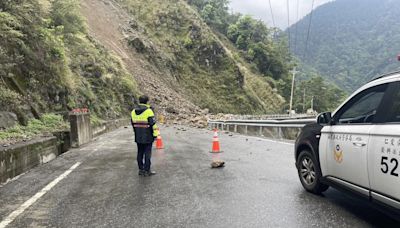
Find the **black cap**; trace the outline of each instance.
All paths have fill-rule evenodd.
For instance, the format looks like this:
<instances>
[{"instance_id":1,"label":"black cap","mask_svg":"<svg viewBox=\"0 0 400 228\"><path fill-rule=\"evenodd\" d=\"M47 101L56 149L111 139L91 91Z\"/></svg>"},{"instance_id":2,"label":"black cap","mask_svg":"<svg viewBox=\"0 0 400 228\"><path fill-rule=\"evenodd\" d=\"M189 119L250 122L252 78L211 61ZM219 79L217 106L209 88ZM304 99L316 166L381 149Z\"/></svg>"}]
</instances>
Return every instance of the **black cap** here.
<instances>
[{"instance_id":1,"label":"black cap","mask_svg":"<svg viewBox=\"0 0 400 228\"><path fill-rule=\"evenodd\" d=\"M139 103L146 104L149 102L149 97L147 95L143 95L139 97Z\"/></svg>"}]
</instances>

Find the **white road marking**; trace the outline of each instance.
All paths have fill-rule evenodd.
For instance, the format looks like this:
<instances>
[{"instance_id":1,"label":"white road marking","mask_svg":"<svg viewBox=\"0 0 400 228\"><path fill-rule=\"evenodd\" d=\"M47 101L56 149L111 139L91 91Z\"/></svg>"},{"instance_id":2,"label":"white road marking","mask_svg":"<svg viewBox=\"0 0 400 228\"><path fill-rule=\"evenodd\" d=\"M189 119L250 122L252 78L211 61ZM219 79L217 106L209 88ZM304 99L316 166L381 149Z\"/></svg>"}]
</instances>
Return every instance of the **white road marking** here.
<instances>
[{"instance_id":1,"label":"white road marking","mask_svg":"<svg viewBox=\"0 0 400 228\"><path fill-rule=\"evenodd\" d=\"M4 228L8 226L11 223L28 208L32 205L38 200L55 186L62 180L65 178L75 169L81 164L81 162L77 162L77 163L50 183L28 200L23 203L19 208L7 216L0 224L0 228Z\"/></svg>"},{"instance_id":2,"label":"white road marking","mask_svg":"<svg viewBox=\"0 0 400 228\"><path fill-rule=\"evenodd\" d=\"M292 146L295 144L293 143L287 142L274 140L257 137L251 136L246 136L246 137L255 139L269 142L278 143Z\"/></svg>"}]
</instances>

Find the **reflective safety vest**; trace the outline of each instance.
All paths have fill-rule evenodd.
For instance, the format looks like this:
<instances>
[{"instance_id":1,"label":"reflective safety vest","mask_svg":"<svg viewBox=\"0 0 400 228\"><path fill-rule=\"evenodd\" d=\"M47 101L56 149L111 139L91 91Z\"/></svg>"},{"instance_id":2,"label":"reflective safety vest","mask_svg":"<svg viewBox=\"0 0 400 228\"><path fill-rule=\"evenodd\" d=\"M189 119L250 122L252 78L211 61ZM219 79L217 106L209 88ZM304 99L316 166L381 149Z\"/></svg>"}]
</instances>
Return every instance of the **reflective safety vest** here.
<instances>
[{"instance_id":1,"label":"reflective safety vest","mask_svg":"<svg viewBox=\"0 0 400 228\"><path fill-rule=\"evenodd\" d=\"M144 104L139 104L139 107L133 110L131 116L131 123L133 127L135 134L135 142L143 144L153 143L155 138L159 135L159 132L154 115L154 113L150 107L150 105Z\"/></svg>"}]
</instances>

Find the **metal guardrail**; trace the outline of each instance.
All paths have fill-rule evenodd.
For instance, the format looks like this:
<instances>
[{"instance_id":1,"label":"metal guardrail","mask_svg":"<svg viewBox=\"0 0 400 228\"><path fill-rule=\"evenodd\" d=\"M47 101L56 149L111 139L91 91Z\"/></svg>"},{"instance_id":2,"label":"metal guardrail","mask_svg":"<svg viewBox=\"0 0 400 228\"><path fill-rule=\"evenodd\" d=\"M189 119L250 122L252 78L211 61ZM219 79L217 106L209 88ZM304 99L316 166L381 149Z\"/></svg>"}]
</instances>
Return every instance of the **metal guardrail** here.
<instances>
[{"instance_id":1,"label":"metal guardrail","mask_svg":"<svg viewBox=\"0 0 400 228\"><path fill-rule=\"evenodd\" d=\"M271 114L269 115L233 115L229 117L228 116L229 120L275 120L281 120L298 119L302 119L315 118L316 116L316 114Z\"/></svg>"},{"instance_id":2,"label":"metal guardrail","mask_svg":"<svg viewBox=\"0 0 400 228\"><path fill-rule=\"evenodd\" d=\"M210 125L211 124L233 125L250 126L271 127L289 127L287 128L293 127L295 128L302 127L307 124L311 123L316 122L316 118L309 118L307 119L299 119L277 120L212 120L208 121Z\"/></svg>"},{"instance_id":3,"label":"metal guardrail","mask_svg":"<svg viewBox=\"0 0 400 228\"><path fill-rule=\"evenodd\" d=\"M300 132L302 127L307 124L316 122L316 118L311 118L307 119L297 119L275 120L209 120L208 124L211 129L217 129L248 135L259 136L277 139L287 139L292 140L296 139Z\"/></svg>"}]
</instances>

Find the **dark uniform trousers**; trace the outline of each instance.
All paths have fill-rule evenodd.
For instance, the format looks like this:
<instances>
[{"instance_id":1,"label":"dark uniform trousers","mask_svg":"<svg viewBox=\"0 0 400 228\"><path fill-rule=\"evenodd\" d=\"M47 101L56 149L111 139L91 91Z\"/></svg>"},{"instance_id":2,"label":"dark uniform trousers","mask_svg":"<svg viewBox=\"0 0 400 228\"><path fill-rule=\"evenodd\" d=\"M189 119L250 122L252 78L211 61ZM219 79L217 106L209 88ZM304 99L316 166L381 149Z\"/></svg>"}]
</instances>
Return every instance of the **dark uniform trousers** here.
<instances>
[{"instance_id":1,"label":"dark uniform trousers","mask_svg":"<svg viewBox=\"0 0 400 228\"><path fill-rule=\"evenodd\" d=\"M139 170L141 170L150 171L151 163L152 147L152 143L145 144L137 143L138 151L137 159Z\"/></svg>"}]
</instances>

